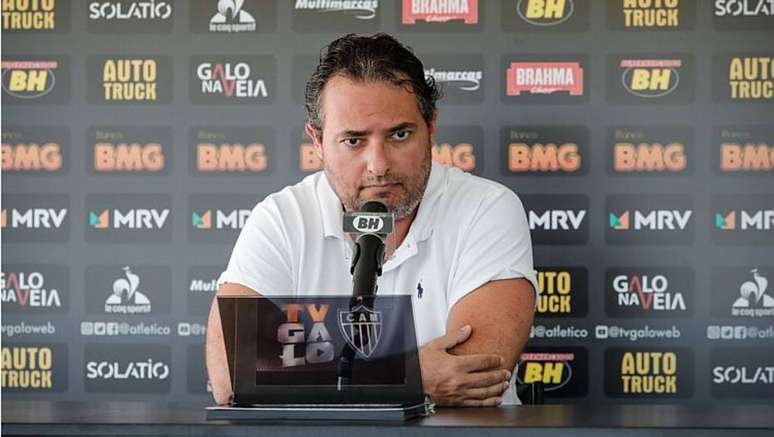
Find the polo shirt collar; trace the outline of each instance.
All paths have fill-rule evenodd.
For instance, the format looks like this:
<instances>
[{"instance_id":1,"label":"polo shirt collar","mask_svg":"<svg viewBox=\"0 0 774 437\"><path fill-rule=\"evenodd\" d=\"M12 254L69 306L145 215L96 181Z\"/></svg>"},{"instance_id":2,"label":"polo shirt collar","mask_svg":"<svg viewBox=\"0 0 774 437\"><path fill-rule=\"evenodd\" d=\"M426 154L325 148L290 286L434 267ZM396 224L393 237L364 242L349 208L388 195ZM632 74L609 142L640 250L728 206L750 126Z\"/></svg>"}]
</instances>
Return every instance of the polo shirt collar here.
<instances>
[{"instance_id":1,"label":"polo shirt collar","mask_svg":"<svg viewBox=\"0 0 774 437\"><path fill-rule=\"evenodd\" d=\"M447 169L432 160L430 175L416 215L407 235L407 239L411 238L415 242L420 242L432 236L433 226L432 213L438 200L444 191ZM324 233L325 237L334 237L344 240L345 236L342 228L343 208L340 200L331 186L325 173L321 170L316 188L319 201Z\"/></svg>"}]
</instances>

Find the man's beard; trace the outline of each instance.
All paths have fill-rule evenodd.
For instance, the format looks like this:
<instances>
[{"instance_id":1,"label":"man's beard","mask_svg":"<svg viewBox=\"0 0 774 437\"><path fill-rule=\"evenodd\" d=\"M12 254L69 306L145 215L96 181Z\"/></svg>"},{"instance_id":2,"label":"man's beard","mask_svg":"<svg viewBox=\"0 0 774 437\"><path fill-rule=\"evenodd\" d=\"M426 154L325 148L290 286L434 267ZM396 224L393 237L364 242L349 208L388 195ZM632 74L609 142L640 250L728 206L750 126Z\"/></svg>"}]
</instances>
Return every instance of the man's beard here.
<instances>
[{"instance_id":1,"label":"man's beard","mask_svg":"<svg viewBox=\"0 0 774 437\"><path fill-rule=\"evenodd\" d=\"M336 175L331 170L327 163L323 160L325 174L344 207L348 211L359 211L367 201L379 201L385 204L388 210L394 213L396 221L405 218L412 214L421 201L426 188L430 173L432 156L430 147L427 147L427 152L423 159L419 168L415 173L404 176L397 176L389 174L380 178L367 179L360 182L357 188L350 193L339 193ZM385 203L383 199L377 196L370 198L360 198L360 192L364 186L371 185L392 184L390 183L401 184L397 186L400 193L396 204Z\"/></svg>"}]
</instances>

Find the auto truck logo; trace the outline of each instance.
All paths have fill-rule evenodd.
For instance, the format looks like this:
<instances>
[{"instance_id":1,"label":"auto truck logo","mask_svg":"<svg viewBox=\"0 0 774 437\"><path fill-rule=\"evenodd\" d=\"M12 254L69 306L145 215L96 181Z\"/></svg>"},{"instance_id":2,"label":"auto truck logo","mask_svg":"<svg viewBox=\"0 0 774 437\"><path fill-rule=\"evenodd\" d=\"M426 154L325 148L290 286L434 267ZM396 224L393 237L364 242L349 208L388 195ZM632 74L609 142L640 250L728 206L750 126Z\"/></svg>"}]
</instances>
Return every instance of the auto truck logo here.
<instances>
[{"instance_id":1,"label":"auto truck logo","mask_svg":"<svg viewBox=\"0 0 774 437\"><path fill-rule=\"evenodd\" d=\"M512 62L507 70L506 92L507 96L518 96L523 93L547 95L566 91L571 96L583 96L583 70L578 62Z\"/></svg>"},{"instance_id":2,"label":"auto truck logo","mask_svg":"<svg viewBox=\"0 0 774 437\"><path fill-rule=\"evenodd\" d=\"M375 311L362 305L358 305L350 310L338 310L340 332L348 344L365 359L369 359L378 346L381 335L382 325L382 315L381 311Z\"/></svg>"}]
</instances>

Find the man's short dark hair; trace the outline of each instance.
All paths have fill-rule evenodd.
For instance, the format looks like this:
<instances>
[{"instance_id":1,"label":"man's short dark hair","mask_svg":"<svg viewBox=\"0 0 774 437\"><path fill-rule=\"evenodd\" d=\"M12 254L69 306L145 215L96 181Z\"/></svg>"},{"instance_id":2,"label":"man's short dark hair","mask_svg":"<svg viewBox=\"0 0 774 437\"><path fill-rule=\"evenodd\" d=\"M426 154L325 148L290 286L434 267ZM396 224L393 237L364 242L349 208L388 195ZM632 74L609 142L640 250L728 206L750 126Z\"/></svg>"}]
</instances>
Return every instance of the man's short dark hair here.
<instances>
[{"instance_id":1,"label":"man's short dark hair","mask_svg":"<svg viewBox=\"0 0 774 437\"><path fill-rule=\"evenodd\" d=\"M378 33L371 36L348 34L333 41L321 51L319 63L306 85L305 94L305 103L307 114L307 121L318 132L322 132L321 94L330 77L340 74L354 81L387 81L397 86L407 87L416 97L419 110L427 125L431 123L436 107L436 102L442 95L440 89L431 76L425 77L423 64L412 52L410 48L403 45L390 35L383 33Z\"/></svg>"}]
</instances>

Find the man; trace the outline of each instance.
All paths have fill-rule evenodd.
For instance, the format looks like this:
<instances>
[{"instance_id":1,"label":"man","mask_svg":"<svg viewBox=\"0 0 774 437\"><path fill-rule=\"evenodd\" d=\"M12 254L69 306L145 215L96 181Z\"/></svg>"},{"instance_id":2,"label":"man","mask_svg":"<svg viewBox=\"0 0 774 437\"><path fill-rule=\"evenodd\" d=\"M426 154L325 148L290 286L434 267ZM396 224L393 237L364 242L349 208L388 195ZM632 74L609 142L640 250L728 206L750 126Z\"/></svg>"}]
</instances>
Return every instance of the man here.
<instances>
[{"instance_id":1,"label":"man","mask_svg":"<svg viewBox=\"0 0 774 437\"><path fill-rule=\"evenodd\" d=\"M342 211L358 210L366 201L378 200L396 215L395 233L387 242L387 258L379 284L378 294L412 293L424 391L439 405L492 406L504 403L519 403L515 395L513 371L532 325L536 285L528 226L522 204L514 193L497 183L433 163L431 152L436 127L438 90L432 79L425 79L422 63L407 49L386 33L369 36L347 35L332 42L321 54L320 62L306 86L307 122L305 128L323 163L324 170L269 196L254 208L235 245L228 267L220 277L218 294L339 294L351 292L352 278L349 271L353 243L342 231ZM231 392L218 310L213 301L207 332L207 366L216 403L226 403Z\"/></svg>"}]
</instances>

